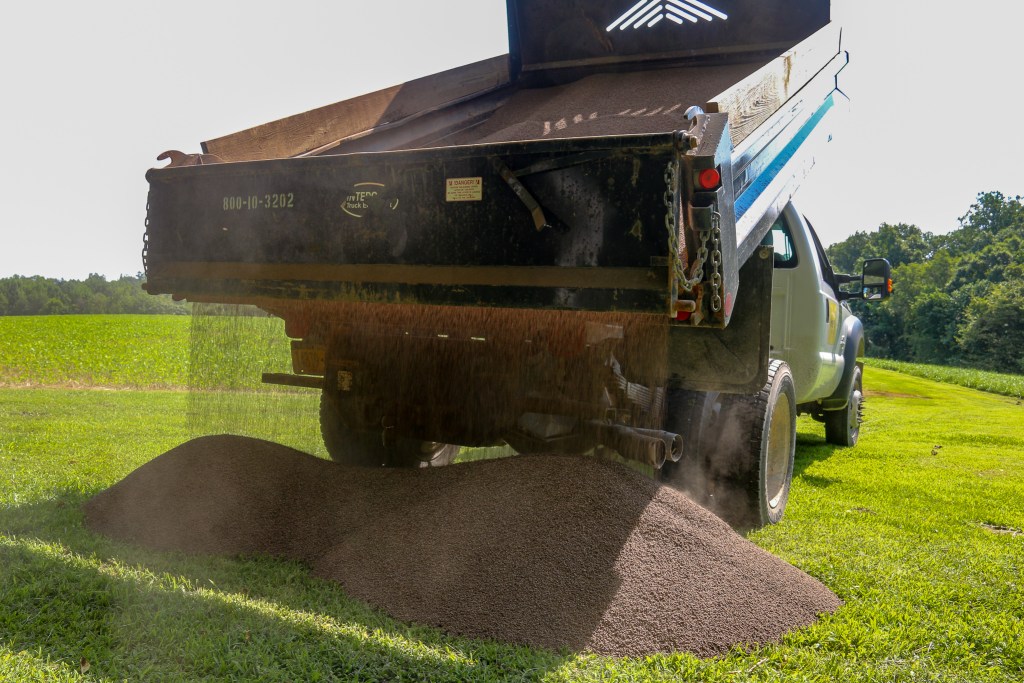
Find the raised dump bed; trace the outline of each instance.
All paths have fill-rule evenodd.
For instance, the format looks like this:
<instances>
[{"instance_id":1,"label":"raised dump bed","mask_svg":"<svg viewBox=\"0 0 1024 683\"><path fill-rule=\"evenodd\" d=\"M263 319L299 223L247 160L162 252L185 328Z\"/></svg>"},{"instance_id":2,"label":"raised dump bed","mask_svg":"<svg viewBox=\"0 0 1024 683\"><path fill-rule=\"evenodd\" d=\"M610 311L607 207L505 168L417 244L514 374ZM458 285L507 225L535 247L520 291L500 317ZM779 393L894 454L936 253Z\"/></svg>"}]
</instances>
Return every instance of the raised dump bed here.
<instances>
[{"instance_id":1,"label":"raised dump bed","mask_svg":"<svg viewBox=\"0 0 1024 683\"><path fill-rule=\"evenodd\" d=\"M738 269L754 250L814 158L815 142L827 138L838 72L846 63L837 28L828 23L828 2L665 2L629 7L603 0L567 5L533 0L509 1L510 54L203 143L203 155L176 155L170 168L151 170L146 265L149 290L198 300L264 302L268 298L643 312L685 318L686 325L727 325L736 295Z\"/></svg>"}]
</instances>

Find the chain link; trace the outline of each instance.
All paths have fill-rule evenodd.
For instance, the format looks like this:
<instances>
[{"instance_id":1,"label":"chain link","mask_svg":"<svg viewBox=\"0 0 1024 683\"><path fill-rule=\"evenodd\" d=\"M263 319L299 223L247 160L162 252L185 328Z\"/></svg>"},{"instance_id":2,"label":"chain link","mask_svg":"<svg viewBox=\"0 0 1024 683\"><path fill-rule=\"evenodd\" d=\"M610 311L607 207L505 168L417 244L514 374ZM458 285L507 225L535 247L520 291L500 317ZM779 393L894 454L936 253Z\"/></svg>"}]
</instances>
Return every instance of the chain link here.
<instances>
[{"instance_id":1,"label":"chain link","mask_svg":"<svg viewBox=\"0 0 1024 683\"><path fill-rule=\"evenodd\" d=\"M143 267L143 271L148 277L148 262L149 240L148 232L150 221L149 216L150 206L147 200L146 211L146 216L144 224L145 228L143 238L142 259Z\"/></svg>"},{"instance_id":2,"label":"chain link","mask_svg":"<svg viewBox=\"0 0 1024 683\"><path fill-rule=\"evenodd\" d=\"M704 266L708 259L709 254L708 247L709 238L711 233L708 229L699 231L701 243L697 252L697 256L690 273L690 286L687 290L688 292L702 280Z\"/></svg>"},{"instance_id":3,"label":"chain link","mask_svg":"<svg viewBox=\"0 0 1024 683\"><path fill-rule=\"evenodd\" d=\"M712 271L711 280L711 308L713 312L719 312L722 307L722 299L721 295L722 287L722 276L721 271L722 263L721 240L721 215L716 211L712 211L712 220L711 233L713 245L713 250L711 254Z\"/></svg>"},{"instance_id":4,"label":"chain link","mask_svg":"<svg viewBox=\"0 0 1024 683\"><path fill-rule=\"evenodd\" d=\"M675 222L676 174L675 164L671 162L665 167L664 180L666 189L663 196L666 212L664 221L668 237L668 246L673 265L675 279L682 284L686 279L684 266L679 256L678 230Z\"/></svg>"}]
</instances>

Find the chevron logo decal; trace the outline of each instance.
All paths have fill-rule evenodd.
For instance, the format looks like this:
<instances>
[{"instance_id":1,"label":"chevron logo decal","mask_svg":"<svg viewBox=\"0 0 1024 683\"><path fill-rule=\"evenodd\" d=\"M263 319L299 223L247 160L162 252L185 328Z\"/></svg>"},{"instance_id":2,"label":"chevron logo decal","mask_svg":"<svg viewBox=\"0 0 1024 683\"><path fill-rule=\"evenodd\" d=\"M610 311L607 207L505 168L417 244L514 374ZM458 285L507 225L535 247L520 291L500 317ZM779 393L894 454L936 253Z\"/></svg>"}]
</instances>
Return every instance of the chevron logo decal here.
<instances>
[{"instance_id":1,"label":"chevron logo decal","mask_svg":"<svg viewBox=\"0 0 1024 683\"><path fill-rule=\"evenodd\" d=\"M665 19L680 25L686 22L697 24L702 20L710 22L715 19L728 20L728 15L698 0L641 0L607 27L607 31L647 28L651 28Z\"/></svg>"}]
</instances>

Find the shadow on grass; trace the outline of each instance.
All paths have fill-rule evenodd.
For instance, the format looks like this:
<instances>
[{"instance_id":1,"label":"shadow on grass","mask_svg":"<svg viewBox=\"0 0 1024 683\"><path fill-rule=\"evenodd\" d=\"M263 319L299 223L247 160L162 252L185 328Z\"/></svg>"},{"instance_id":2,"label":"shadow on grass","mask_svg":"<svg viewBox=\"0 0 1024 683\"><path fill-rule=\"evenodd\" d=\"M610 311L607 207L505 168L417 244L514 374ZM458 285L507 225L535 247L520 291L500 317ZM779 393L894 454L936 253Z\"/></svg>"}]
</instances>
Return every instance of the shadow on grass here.
<instances>
[{"instance_id":1,"label":"shadow on grass","mask_svg":"<svg viewBox=\"0 0 1024 683\"><path fill-rule=\"evenodd\" d=\"M190 680L207 677L261 680L465 680L531 678L565 663L565 655L484 641L459 640L432 629L402 624L346 596L338 585L309 576L308 569L297 563L264 558L228 558L153 552L98 537L83 527L80 505L90 496L79 492L65 492L48 501L0 510L0 642L14 653L25 649L63 664L76 674L82 657L90 661L92 675L131 680Z\"/></svg>"},{"instance_id":2,"label":"shadow on grass","mask_svg":"<svg viewBox=\"0 0 1024 683\"><path fill-rule=\"evenodd\" d=\"M798 431L797 435L794 465L794 478L798 477L803 481L816 488L824 488L840 482L838 480L807 473L807 470L815 464L829 459L841 447L827 443L821 435Z\"/></svg>"}]
</instances>

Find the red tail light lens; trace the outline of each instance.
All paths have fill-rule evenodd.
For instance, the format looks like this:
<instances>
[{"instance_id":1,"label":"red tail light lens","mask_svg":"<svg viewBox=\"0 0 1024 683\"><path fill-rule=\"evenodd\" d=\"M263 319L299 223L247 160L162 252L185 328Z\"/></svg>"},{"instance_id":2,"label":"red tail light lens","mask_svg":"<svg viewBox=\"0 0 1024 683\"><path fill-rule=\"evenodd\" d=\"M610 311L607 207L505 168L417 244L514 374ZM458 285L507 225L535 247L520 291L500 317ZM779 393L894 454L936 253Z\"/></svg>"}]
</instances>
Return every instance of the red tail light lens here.
<instances>
[{"instance_id":1,"label":"red tail light lens","mask_svg":"<svg viewBox=\"0 0 1024 683\"><path fill-rule=\"evenodd\" d=\"M721 182L721 175L717 169L712 168L701 171L698 176L698 183L701 188L705 190L712 190L718 188Z\"/></svg>"}]
</instances>

